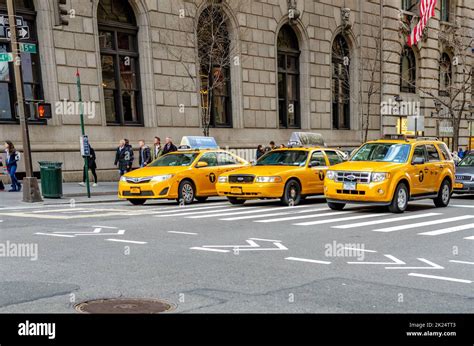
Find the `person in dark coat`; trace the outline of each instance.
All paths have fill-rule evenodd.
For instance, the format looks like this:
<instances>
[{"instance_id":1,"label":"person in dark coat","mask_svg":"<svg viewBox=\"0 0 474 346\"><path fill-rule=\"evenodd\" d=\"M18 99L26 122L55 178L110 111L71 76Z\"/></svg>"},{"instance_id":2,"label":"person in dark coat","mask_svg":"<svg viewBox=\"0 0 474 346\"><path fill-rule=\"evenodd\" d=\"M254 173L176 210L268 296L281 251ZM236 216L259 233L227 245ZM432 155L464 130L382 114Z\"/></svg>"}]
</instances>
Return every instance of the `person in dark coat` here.
<instances>
[{"instance_id":1,"label":"person in dark coat","mask_svg":"<svg viewBox=\"0 0 474 346\"><path fill-rule=\"evenodd\" d=\"M19 152L17 152L12 142L8 140L4 143L6 155L6 164L8 173L11 179L11 188L8 192L17 192L21 191L21 185L16 177L17 165L20 158Z\"/></svg>"},{"instance_id":2,"label":"person in dark coat","mask_svg":"<svg viewBox=\"0 0 474 346\"><path fill-rule=\"evenodd\" d=\"M3 159L1 154L0 156L0 176L4 174L3 167ZM0 178L0 191L4 191L5 189L5 187L2 180Z\"/></svg>"},{"instance_id":3,"label":"person in dark coat","mask_svg":"<svg viewBox=\"0 0 474 346\"><path fill-rule=\"evenodd\" d=\"M96 162L96 156L95 151L90 145L90 155L88 158L88 167L92 174L94 179L93 187L97 187L98 185L98 180L96 172L97 167ZM83 186L85 185L86 177L86 168L84 164L83 173L83 182L79 184Z\"/></svg>"},{"instance_id":4,"label":"person in dark coat","mask_svg":"<svg viewBox=\"0 0 474 346\"><path fill-rule=\"evenodd\" d=\"M262 156L265 154L265 150L263 146L262 145L258 145L256 152L256 158L257 160Z\"/></svg>"},{"instance_id":5,"label":"person in dark coat","mask_svg":"<svg viewBox=\"0 0 474 346\"><path fill-rule=\"evenodd\" d=\"M118 167L120 175L121 177L125 172L129 171L130 159L131 159L130 146L126 146L126 142L123 138L119 143L119 147L117 147L114 165Z\"/></svg>"},{"instance_id":6,"label":"person in dark coat","mask_svg":"<svg viewBox=\"0 0 474 346\"><path fill-rule=\"evenodd\" d=\"M164 155L171 152L177 151L177 147L173 144L172 139L171 137L166 137L166 143L163 148L163 155Z\"/></svg>"},{"instance_id":7,"label":"person in dark coat","mask_svg":"<svg viewBox=\"0 0 474 346\"><path fill-rule=\"evenodd\" d=\"M152 159L151 155L151 151L149 147L146 145L144 140L140 140L139 143L140 150L139 151L139 163L140 167L144 167L151 163Z\"/></svg>"}]
</instances>

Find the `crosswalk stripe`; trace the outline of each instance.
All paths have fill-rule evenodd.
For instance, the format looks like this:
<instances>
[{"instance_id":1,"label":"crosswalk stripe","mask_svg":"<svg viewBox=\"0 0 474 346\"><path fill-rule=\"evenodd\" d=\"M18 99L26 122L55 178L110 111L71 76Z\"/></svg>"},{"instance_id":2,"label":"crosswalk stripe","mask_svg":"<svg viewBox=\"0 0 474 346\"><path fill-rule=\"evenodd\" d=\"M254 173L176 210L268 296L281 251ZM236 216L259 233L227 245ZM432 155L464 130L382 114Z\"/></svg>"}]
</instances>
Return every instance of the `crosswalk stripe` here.
<instances>
[{"instance_id":1,"label":"crosswalk stripe","mask_svg":"<svg viewBox=\"0 0 474 346\"><path fill-rule=\"evenodd\" d=\"M368 218L373 217L378 217L387 214L369 214L365 215L354 216L339 218L322 220L305 222L293 224L293 225L300 226L306 226L324 224L336 222L346 221L353 220Z\"/></svg>"},{"instance_id":2,"label":"crosswalk stripe","mask_svg":"<svg viewBox=\"0 0 474 346\"><path fill-rule=\"evenodd\" d=\"M318 208L314 209L309 209L301 211L293 212L275 212L271 213L254 215L250 215L234 217L224 218L223 218L219 220L228 221L232 221L249 219L267 217L282 216L284 215L299 214L311 212L316 212L320 211L329 210L329 208Z\"/></svg>"},{"instance_id":3,"label":"crosswalk stripe","mask_svg":"<svg viewBox=\"0 0 474 346\"><path fill-rule=\"evenodd\" d=\"M468 237L463 238L469 240L474 240L474 236L470 236Z\"/></svg>"},{"instance_id":4,"label":"crosswalk stripe","mask_svg":"<svg viewBox=\"0 0 474 346\"><path fill-rule=\"evenodd\" d=\"M167 210L151 211L147 212L148 214L155 215L166 214L175 213L179 213L185 211L185 212L189 212L199 210L206 210L211 209L222 208L222 206L208 206L204 207L182 207L178 208L175 210Z\"/></svg>"},{"instance_id":5,"label":"crosswalk stripe","mask_svg":"<svg viewBox=\"0 0 474 346\"><path fill-rule=\"evenodd\" d=\"M273 208L265 208L259 207L258 209L249 211L245 210L246 209L249 209L249 206L244 209L241 208L237 208L233 207L237 210L230 212L218 213L213 213L216 211L210 211L211 214L194 216L187 217L190 218L207 218L234 215L252 214L276 210ZM278 210L285 209L294 209L303 208L306 206L295 206L291 207L285 207ZM236 211L238 210L242 210L240 211Z\"/></svg>"},{"instance_id":6,"label":"crosswalk stripe","mask_svg":"<svg viewBox=\"0 0 474 346\"><path fill-rule=\"evenodd\" d=\"M397 226L379 229L373 230L375 232L390 232L409 229L427 226L434 225L442 223L446 223L470 219L474 218L474 216L468 215L464 215L462 216L454 217L443 219L429 221L411 224Z\"/></svg>"},{"instance_id":7,"label":"crosswalk stripe","mask_svg":"<svg viewBox=\"0 0 474 346\"><path fill-rule=\"evenodd\" d=\"M474 282L470 280L468 280L455 278L439 276L422 274L414 273L410 273L407 275L412 276L424 278L428 278L440 280L456 282L462 283L466 283L469 284Z\"/></svg>"},{"instance_id":8,"label":"crosswalk stripe","mask_svg":"<svg viewBox=\"0 0 474 346\"><path fill-rule=\"evenodd\" d=\"M316 218L326 216L336 216L342 214L354 213L351 211L340 211L342 212L335 211L337 212L331 211L333 212L318 214L313 215L295 216L274 219L258 220L254 222L265 223L279 222L282 221L293 220L311 218Z\"/></svg>"},{"instance_id":9,"label":"crosswalk stripe","mask_svg":"<svg viewBox=\"0 0 474 346\"><path fill-rule=\"evenodd\" d=\"M451 227L448 228L431 231L428 232L418 233L420 235L424 235L435 236L437 235L450 233L460 231L471 229L473 229L474 227L474 223L469 224Z\"/></svg>"},{"instance_id":10,"label":"crosswalk stripe","mask_svg":"<svg viewBox=\"0 0 474 346\"><path fill-rule=\"evenodd\" d=\"M355 228L360 227L386 223L395 222L420 218L433 216L442 215L441 213L427 213L425 214L409 215L405 216L390 218L388 218L380 220L374 220L365 222L353 223L345 225L332 226L332 228L343 229Z\"/></svg>"},{"instance_id":11,"label":"crosswalk stripe","mask_svg":"<svg viewBox=\"0 0 474 346\"><path fill-rule=\"evenodd\" d=\"M183 213L174 213L172 214L168 213L165 215L154 215L152 216L160 218L169 217L186 216L193 215L206 214L220 212L226 212L232 209L238 210L242 210L242 208L236 207L227 207L229 208L215 210L209 211L209 210L193 212L187 212L187 211ZM245 210L259 208L257 207L245 207L244 206Z\"/></svg>"}]
</instances>

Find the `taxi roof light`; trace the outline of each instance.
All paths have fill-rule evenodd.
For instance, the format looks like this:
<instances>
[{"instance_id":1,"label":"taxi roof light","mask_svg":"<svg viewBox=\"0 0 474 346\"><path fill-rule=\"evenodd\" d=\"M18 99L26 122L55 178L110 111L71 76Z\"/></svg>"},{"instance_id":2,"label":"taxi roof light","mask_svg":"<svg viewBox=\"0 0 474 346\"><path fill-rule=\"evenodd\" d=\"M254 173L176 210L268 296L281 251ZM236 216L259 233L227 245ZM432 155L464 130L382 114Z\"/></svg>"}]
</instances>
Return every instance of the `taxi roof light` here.
<instances>
[{"instance_id":1,"label":"taxi roof light","mask_svg":"<svg viewBox=\"0 0 474 346\"><path fill-rule=\"evenodd\" d=\"M293 132L290 137L288 143L288 147L327 147L323 137L320 133L302 132Z\"/></svg>"},{"instance_id":2,"label":"taxi roof light","mask_svg":"<svg viewBox=\"0 0 474 346\"><path fill-rule=\"evenodd\" d=\"M183 136L181 142L181 143L178 149L181 150L191 150L212 149L219 149L219 147L214 137L196 136Z\"/></svg>"}]
</instances>

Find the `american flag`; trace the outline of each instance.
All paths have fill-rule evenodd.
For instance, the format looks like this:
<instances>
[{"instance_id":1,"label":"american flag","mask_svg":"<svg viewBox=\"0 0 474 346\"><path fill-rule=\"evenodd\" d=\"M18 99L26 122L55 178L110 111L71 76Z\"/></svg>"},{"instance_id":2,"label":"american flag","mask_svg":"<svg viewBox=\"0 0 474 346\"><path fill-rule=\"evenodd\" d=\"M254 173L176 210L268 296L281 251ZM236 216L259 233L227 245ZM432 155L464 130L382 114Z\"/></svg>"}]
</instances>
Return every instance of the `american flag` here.
<instances>
[{"instance_id":1,"label":"american flag","mask_svg":"<svg viewBox=\"0 0 474 346\"><path fill-rule=\"evenodd\" d=\"M435 15L435 7L438 0L420 0L419 9L420 7L420 18L418 22L409 36L407 42L408 46L416 45L420 40L422 36L423 30L426 26L429 19Z\"/></svg>"}]
</instances>

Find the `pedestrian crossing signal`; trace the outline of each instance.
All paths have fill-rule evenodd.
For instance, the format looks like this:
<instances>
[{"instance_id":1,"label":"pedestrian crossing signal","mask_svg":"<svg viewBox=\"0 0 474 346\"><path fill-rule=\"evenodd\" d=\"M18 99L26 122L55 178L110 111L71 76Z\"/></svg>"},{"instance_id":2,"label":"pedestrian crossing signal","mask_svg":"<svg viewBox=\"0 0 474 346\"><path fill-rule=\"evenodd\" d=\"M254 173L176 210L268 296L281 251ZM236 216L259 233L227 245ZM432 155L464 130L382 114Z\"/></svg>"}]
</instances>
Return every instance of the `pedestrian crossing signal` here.
<instances>
[{"instance_id":1,"label":"pedestrian crossing signal","mask_svg":"<svg viewBox=\"0 0 474 346\"><path fill-rule=\"evenodd\" d=\"M50 103L38 103L37 105L37 109L36 116L37 114L37 119L41 120L44 119L51 119L52 117L52 108Z\"/></svg>"}]
</instances>

